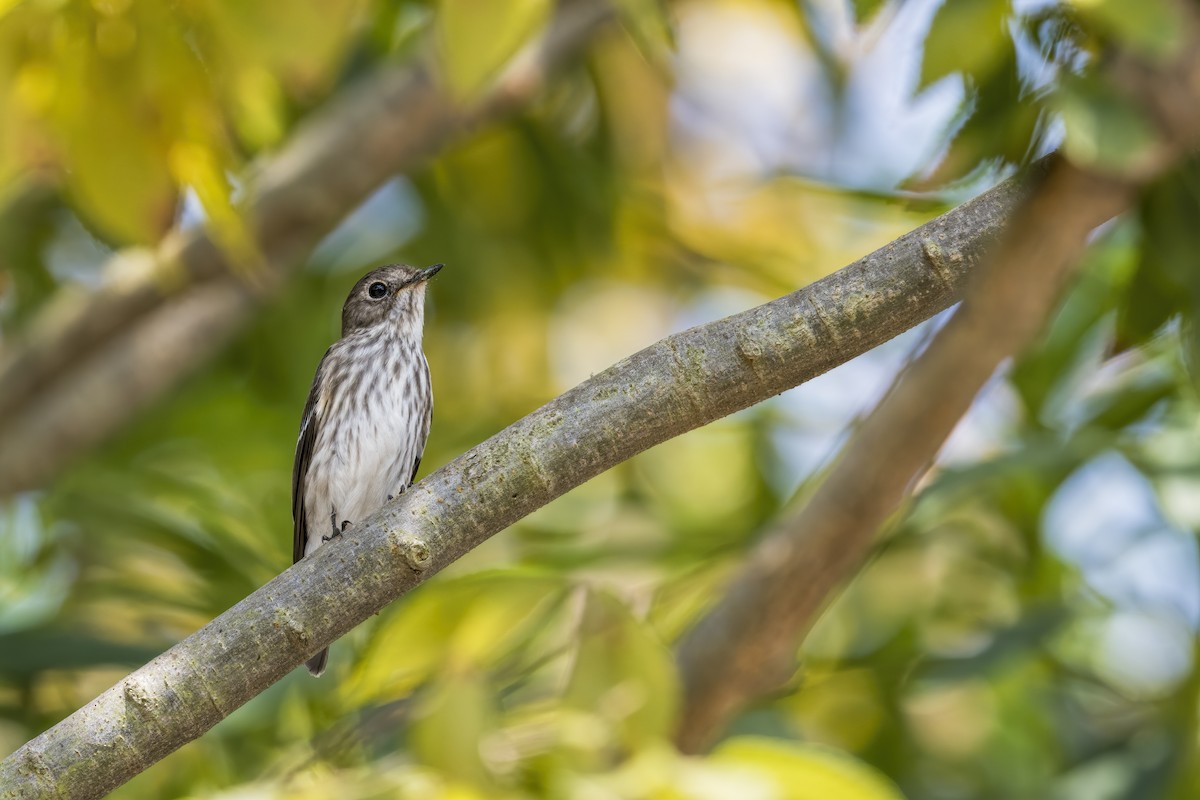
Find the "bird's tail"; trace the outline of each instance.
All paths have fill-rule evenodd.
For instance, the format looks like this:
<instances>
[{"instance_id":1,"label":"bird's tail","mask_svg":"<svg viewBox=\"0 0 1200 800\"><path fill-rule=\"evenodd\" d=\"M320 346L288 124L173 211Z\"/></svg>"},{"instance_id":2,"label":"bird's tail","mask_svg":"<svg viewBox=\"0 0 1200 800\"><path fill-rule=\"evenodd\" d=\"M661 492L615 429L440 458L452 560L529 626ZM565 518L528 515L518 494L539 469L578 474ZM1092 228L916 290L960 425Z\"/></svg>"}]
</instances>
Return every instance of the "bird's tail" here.
<instances>
[{"instance_id":1,"label":"bird's tail","mask_svg":"<svg viewBox=\"0 0 1200 800\"><path fill-rule=\"evenodd\" d=\"M326 667L328 659L328 648L325 648L306 662L306 666L308 670L314 677L318 677L322 674Z\"/></svg>"}]
</instances>

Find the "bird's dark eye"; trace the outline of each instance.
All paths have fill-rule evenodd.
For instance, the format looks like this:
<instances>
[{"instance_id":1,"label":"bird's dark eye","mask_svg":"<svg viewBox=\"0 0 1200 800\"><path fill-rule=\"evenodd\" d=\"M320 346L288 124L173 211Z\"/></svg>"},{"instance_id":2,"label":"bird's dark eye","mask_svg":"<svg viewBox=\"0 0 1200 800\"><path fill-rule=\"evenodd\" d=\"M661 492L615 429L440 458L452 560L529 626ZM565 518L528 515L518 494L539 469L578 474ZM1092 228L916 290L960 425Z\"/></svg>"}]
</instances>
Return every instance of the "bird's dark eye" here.
<instances>
[{"instance_id":1,"label":"bird's dark eye","mask_svg":"<svg viewBox=\"0 0 1200 800\"><path fill-rule=\"evenodd\" d=\"M374 282L369 286L368 291L369 296L373 299L379 299L384 297L387 293L387 286L382 282Z\"/></svg>"}]
</instances>

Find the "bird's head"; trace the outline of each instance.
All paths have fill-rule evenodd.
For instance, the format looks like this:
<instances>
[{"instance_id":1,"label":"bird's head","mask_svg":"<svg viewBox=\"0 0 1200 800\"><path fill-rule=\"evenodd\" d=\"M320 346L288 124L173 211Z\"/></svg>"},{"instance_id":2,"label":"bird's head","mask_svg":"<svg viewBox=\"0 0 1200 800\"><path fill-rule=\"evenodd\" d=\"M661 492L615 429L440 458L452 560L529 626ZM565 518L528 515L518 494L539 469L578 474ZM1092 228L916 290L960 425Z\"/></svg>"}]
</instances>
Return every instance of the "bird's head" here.
<instances>
[{"instance_id":1,"label":"bird's head","mask_svg":"<svg viewBox=\"0 0 1200 800\"><path fill-rule=\"evenodd\" d=\"M384 324L390 324L419 335L424 319L425 283L443 267L440 263L424 269L419 269L404 265L389 265L372 270L355 284L344 304L342 318L342 335Z\"/></svg>"}]
</instances>

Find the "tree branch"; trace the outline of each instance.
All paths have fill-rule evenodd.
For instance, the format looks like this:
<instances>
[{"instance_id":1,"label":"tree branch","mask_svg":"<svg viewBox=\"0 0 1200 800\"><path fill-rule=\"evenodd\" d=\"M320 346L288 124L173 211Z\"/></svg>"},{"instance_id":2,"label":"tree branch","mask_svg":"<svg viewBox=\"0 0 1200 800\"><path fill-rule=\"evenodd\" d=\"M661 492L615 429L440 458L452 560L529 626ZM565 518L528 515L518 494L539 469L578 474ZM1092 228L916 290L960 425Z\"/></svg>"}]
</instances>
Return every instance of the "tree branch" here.
<instances>
[{"instance_id":1,"label":"tree branch","mask_svg":"<svg viewBox=\"0 0 1200 800\"><path fill-rule=\"evenodd\" d=\"M334 226L393 174L410 170L469 130L512 113L535 96L557 66L580 51L612 16L611 6L602 0L566 0L546 35L519 53L480 99L466 106L457 103L426 66L386 69L337 97L300 130L284 149L248 179L247 214L266 268L246 281L230 271L228 259L202 228L170 233L154 253L137 248L115 254L105 269L109 282L93 295L63 291L30 326L22 341L0 351L0 464L0 498L41 485L73 458L112 434L219 350Z\"/></svg>"},{"instance_id":2,"label":"tree branch","mask_svg":"<svg viewBox=\"0 0 1200 800\"><path fill-rule=\"evenodd\" d=\"M319 650L495 533L590 478L656 444L778 394L859 355L955 303L968 272L1023 194L1011 180L824 279L765 305L669 337L610 367L438 470L348 535L317 551L0 763L1 798L97 798L205 731Z\"/></svg>"},{"instance_id":3,"label":"tree branch","mask_svg":"<svg viewBox=\"0 0 1200 800\"><path fill-rule=\"evenodd\" d=\"M957 312L859 428L820 487L800 512L757 546L723 598L686 636L677 654L686 698L676 742L684 752L701 752L748 703L782 686L794 671L797 648L829 598L860 567L874 545L876 533L899 508L981 388L1003 359L1014 354L1035 337L1086 242L1089 231L1124 209L1130 195L1124 184L1092 176L1060 163L1016 219L1009 234Z\"/></svg>"},{"instance_id":4,"label":"tree branch","mask_svg":"<svg viewBox=\"0 0 1200 800\"><path fill-rule=\"evenodd\" d=\"M978 271L960 309L860 426L823 482L803 508L757 546L723 597L685 637L677 653L686 699L675 741L683 752L702 752L746 705L781 686L793 674L799 644L836 590L862 567L882 526L898 511L980 389L1004 359L1020 353L1039 333L1095 228L1125 210L1136 196L1137 188L1162 173L1194 146L1200 133L1200 40L1193 37L1191 47L1169 69L1151 68L1129 57L1118 57L1109 77L1142 99L1161 130L1161 140L1123 176L1103 175L1059 161L1017 214L1002 241Z\"/></svg>"}]
</instances>

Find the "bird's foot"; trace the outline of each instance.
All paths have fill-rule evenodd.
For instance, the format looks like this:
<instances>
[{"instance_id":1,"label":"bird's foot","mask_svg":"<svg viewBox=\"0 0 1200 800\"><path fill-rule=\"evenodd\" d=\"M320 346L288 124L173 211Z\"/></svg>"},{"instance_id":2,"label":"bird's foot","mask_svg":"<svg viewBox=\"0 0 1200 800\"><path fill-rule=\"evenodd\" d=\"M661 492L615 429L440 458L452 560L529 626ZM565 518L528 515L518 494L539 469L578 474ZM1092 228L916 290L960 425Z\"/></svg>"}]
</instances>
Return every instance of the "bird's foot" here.
<instances>
[{"instance_id":1,"label":"bird's foot","mask_svg":"<svg viewBox=\"0 0 1200 800\"><path fill-rule=\"evenodd\" d=\"M345 520L341 523L340 528L335 527L334 532L330 535L322 535L322 542L328 542L336 538L341 537L344 531L348 528L352 527L352 523L348 520Z\"/></svg>"}]
</instances>

